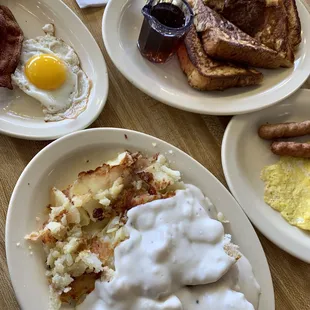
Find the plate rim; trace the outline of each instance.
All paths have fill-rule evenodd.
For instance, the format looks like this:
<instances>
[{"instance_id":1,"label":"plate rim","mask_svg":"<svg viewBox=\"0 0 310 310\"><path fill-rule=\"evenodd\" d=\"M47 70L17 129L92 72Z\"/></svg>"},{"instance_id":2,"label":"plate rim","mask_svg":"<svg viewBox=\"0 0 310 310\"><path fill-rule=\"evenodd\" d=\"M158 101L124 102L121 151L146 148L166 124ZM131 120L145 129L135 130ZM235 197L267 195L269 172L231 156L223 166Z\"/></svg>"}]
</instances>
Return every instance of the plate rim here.
<instances>
[{"instance_id":1,"label":"plate rim","mask_svg":"<svg viewBox=\"0 0 310 310\"><path fill-rule=\"evenodd\" d=\"M195 108L190 105L189 106L179 105L177 98L173 102L173 95L166 96L160 95L152 91L150 87L142 82L140 82L128 72L125 66L121 65L121 60L117 58L113 52L113 43L110 43L110 34L108 24L108 13L111 8L113 8L114 3L121 1L119 0L110 0L107 5L103 15L102 24L102 36L107 52L113 63L125 78L137 88L144 93L158 101L178 109L184 110L185 111L207 115L239 115L258 111L274 105L290 96L301 87L310 75L310 70L307 70L305 63L302 71L295 69L289 83L290 87L285 90L284 94L275 99L270 98L268 104L252 108L235 109L231 108L224 111L216 111L216 104L215 106L215 110L211 109L202 110L198 108ZM310 25L310 13L302 0L296 0L298 5L303 11L305 13ZM122 0L122 7L123 7L131 0ZM245 100L246 96L236 99L233 101ZM274 89L272 93L278 93L279 89ZM122 11L118 13L118 18L120 18ZM211 101L214 99L206 97L206 99ZM255 95L255 97L261 95L259 93ZM310 31L308 35L310 41ZM310 58L309 60L309 67L310 65ZM221 104L219 101L217 105ZM262 98L256 98L257 100ZM295 73L297 71L300 73Z\"/></svg>"},{"instance_id":2,"label":"plate rim","mask_svg":"<svg viewBox=\"0 0 310 310\"><path fill-rule=\"evenodd\" d=\"M267 258L258 236L249 220L236 200L227 189L209 170L188 154L175 146L165 141L153 136L140 132L132 130L120 128L94 128L75 132L65 136L51 143L34 156L34 157L28 164L20 176L15 186L10 200L6 218L5 233L5 247L8 267L11 281L16 295L20 305L22 306L21 301L24 300L19 292L18 285L18 279L12 277L12 271L15 264L10 256L14 254L10 248L12 246L9 234L12 229L14 224L12 216L13 209L19 208L15 201L18 195L19 189L26 182L25 178L31 169L36 160L50 152L56 144L61 144L75 136L90 135L104 132L108 134L112 132L118 132L124 135L134 135L135 138L145 138L153 142L159 143L168 149L176 150L181 153L182 156L185 156L192 161L202 169L203 173L208 174L214 183L225 192L231 201L235 208L240 208L240 216L243 217L242 221L247 222L248 228L252 233L255 240L255 248L261 256L260 264L264 267L264 272L267 283L266 287L271 288L268 291L267 296L271 298L270 303L270 310L275 310L275 303L273 283ZM75 146L74 149L77 150L79 146ZM151 147L149 147L147 151L148 152Z\"/></svg>"},{"instance_id":3,"label":"plate rim","mask_svg":"<svg viewBox=\"0 0 310 310\"><path fill-rule=\"evenodd\" d=\"M225 178L229 188L232 194L253 224L264 236L281 249L293 256L307 263L310 263L310 244L307 250L308 254L303 254L305 248L302 244L297 244L291 240L294 245L293 250L286 238L284 241L279 231L275 226L270 224L266 225L264 221L260 221L256 217L257 211L252 211L248 204L244 202L245 198L236 185L237 181L233 181L238 177L236 173L232 171L231 160L228 159L232 157L231 147L230 149L232 141L236 142L235 134L233 134L236 128L240 128L241 125L247 122L245 119L245 115L237 115L232 118L225 130L222 142L221 160ZM247 117L253 116L257 116L270 110L276 109L279 106L287 104L283 102L276 106L272 106L264 110L248 114ZM301 89L293 96L310 96L310 89ZM291 224L286 222L287 226Z\"/></svg>"},{"instance_id":4,"label":"plate rim","mask_svg":"<svg viewBox=\"0 0 310 310\"><path fill-rule=\"evenodd\" d=\"M98 59L101 59L100 67L103 69L100 75L103 79L99 81L102 89L101 102L96 109L93 114L88 120L81 124L76 128L72 130L71 128L66 129L62 134L47 134L43 135L36 133L25 134L22 132L16 131L13 127L13 130L7 130L0 127L0 133L11 137L30 140L47 141L54 140L71 133L79 130L84 129L91 125L99 116L106 105L109 91L109 79L107 67L106 62L99 46L95 39L86 25L82 21L79 17L67 4L60 0L53 0L53 8L58 7L57 12L61 11L66 13L62 13L64 17L68 14L72 16L78 24L82 27L89 38L92 42L92 51L99 55ZM41 129L40 128L33 130L38 133ZM43 0L44 2L49 3L48 0ZM93 90L93 86L90 91L91 93ZM16 125L17 129L20 126ZM53 128L50 130L53 131Z\"/></svg>"}]
</instances>

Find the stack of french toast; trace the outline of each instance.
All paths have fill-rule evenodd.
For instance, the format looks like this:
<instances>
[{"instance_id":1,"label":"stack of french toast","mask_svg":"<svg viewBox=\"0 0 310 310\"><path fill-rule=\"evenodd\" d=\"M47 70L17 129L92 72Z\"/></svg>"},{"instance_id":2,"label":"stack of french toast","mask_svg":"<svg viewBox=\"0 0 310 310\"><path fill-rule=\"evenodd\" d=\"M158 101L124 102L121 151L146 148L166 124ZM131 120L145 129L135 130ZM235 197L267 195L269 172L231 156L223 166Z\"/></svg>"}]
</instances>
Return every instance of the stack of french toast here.
<instances>
[{"instance_id":1,"label":"stack of french toast","mask_svg":"<svg viewBox=\"0 0 310 310\"><path fill-rule=\"evenodd\" d=\"M194 23L177 53L182 70L187 76L189 85L198 90L222 90L233 87L241 87L261 84L263 80L263 74L254 68L260 68L273 69L281 67L293 67L295 58L294 53L301 41L301 26L295 0L188 0L194 12Z\"/></svg>"}]
</instances>

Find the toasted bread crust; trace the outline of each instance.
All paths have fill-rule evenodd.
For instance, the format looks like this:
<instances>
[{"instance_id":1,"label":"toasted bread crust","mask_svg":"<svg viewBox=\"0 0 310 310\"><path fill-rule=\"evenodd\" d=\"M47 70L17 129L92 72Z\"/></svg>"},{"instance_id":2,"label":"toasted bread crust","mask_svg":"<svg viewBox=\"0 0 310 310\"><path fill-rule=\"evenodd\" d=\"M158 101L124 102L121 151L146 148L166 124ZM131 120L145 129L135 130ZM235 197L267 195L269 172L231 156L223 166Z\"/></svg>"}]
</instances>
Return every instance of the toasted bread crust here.
<instances>
[{"instance_id":1,"label":"toasted bread crust","mask_svg":"<svg viewBox=\"0 0 310 310\"><path fill-rule=\"evenodd\" d=\"M220 13L222 13L226 5L226 1L228 0L203 0L204 4L208 6L214 10ZM194 2L196 1L194 0L190 0Z\"/></svg>"},{"instance_id":2,"label":"toasted bread crust","mask_svg":"<svg viewBox=\"0 0 310 310\"><path fill-rule=\"evenodd\" d=\"M207 56L203 49L201 42L194 27L192 27L185 40L178 51L178 56L183 72L187 75L189 84L194 88L200 90L222 90L233 87L240 87L260 84L259 83L263 80L263 75L258 71L237 66L213 60Z\"/></svg>"},{"instance_id":3,"label":"toasted bread crust","mask_svg":"<svg viewBox=\"0 0 310 310\"><path fill-rule=\"evenodd\" d=\"M288 20L289 40L289 41L291 45L294 49L300 44L302 39L301 36L301 24L295 0L284 0L284 4L286 11Z\"/></svg>"},{"instance_id":4,"label":"toasted bread crust","mask_svg":"<svg viewBox=\"0 0 310 310\"><path fill-rule=\"evenodd\" d=\"M198 32L202 32L202 39L205 51L209 55L217 59L222 59L247 64L251 66L265 68L277 68L283 66L287 67L288 65L287 60L280 54L264 45L260 42L242 31L233 24L207 6L205 6L202 0L196 0L194 9L195 15L195 25Z\"/></svg>"}]
</instances>

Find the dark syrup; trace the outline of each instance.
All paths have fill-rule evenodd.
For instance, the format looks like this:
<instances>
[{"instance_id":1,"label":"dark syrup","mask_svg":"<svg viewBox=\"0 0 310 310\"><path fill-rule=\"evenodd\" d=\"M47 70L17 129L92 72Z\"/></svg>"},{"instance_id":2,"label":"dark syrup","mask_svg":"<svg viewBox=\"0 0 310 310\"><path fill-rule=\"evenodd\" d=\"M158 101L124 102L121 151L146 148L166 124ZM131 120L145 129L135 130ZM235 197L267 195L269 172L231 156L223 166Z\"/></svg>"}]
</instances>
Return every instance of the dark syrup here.
<instances>
[{"instance_id":1,"label":"dark syrup","mask_svg":"<svg viewBox=\"0 0 310 310\"><path fill-rule=\"evenodd\" d=\"M185 16L183 11L177 6L170 3L160 3L151 8L150 15L157 19L158 22L164 26L171 28L171 31L164 27L161 27L154 29L148 19L145 17L141 30L138 42L138 46L142 55L152 62L161 63L165 62L168 59L177 51L183 39L183 35L179 35L174 29L180 28L185 25Z\"/></svg>"},{"instance_id":2,"label":"dark syrup","mask_svg":"<svg viewBox=\"0 0 310 310\"><path fill-rule=\"evenodd\" d=\"M160 3L153 7L151 11L151 15L157 19L160 23L168 27L173 28L179 28L185 25L185 17L183 12L178 6L168 3Z\"/></svg>"}]
</instances>

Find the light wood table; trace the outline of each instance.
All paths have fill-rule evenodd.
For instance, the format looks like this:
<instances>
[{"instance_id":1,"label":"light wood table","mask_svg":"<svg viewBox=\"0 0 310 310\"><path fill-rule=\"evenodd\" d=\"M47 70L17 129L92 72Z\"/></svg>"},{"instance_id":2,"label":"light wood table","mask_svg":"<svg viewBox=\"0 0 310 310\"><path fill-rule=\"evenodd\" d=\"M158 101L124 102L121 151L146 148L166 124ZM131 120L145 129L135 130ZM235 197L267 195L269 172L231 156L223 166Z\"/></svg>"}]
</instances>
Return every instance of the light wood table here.
<instances>
[{"instance_id":1,"label":"light wood table","mask_svg":"<svg viewBox=\"0 0 310 310\"><path fill-rule=\"evenodd\" d=\"M64 0L87 26L97 41L107 62L110 80L110 86L108 100L104 110L98 120L90 127L118 127L132 129L153 135L175 145L189 154L212 172L222 183L226 185L221 164L221 144L224 130L231 117L204 116L181 111L163 104L147 96L130 84L118 71L112 63L105 50L101 34L101 22L104 9L97 8L80 10L74 0ZM0 310L7 310L19 309L10 281L6 263L5 248L5 222L7 209L10 197L16 182L22 171L35 154L48 144L48 142L27 141L0 135ZM268 240L258 232L259 237L265 250L273 277L277 310L303 310L310 309L310 266L295 258L280 249ZM309 81L306 87L310 88Z\"/></svg>"}]
</instances>

